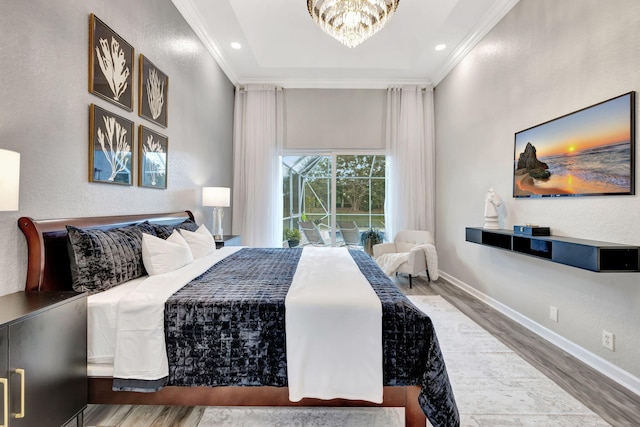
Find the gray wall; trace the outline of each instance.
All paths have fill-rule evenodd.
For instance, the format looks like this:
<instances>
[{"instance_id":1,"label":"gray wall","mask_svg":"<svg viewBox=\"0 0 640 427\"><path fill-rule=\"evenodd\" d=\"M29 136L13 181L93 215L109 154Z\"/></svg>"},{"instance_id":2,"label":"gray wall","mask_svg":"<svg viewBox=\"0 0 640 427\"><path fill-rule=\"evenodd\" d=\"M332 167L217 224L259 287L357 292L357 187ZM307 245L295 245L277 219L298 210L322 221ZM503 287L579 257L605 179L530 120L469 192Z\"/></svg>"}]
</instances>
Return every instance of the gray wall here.
<instances>
[{"instance_id":1,"label":"gray wall","mask_svg":"<svg viewBox=\"0 0 640 427\"><path fill-rule=\"evenodd\" d=\"M0 86L3 95L0 104L0 147L21 152L20 212L0 212L0 295L23 289L26 272L26 243L16 224L19 216L29 216L37 219L99 215L164 212L189 209L195 212L197 221L211 224L211 210L200 206L202 186L232 186L232 136L234 88L202 44L169 0L128 1L124 0L81 1L75 0L36 0L24 1L0 0ZM135 122L136 145L139 123L169 136L168 188L164 190L89 183L87 176L89 106L91 102ZM128 112L88 92L88 25L90 12L95 14L135 48L134 87L135 91L134 112ZM138 56L141 52L169 76L168 127L164 130L137 116ZM225 229L231 230L229 211L225 218Z\"/></svg>"},{"instance_id":2,"label":"gray wall","mask_svg":"<svg viewBox=\"0 0 640 427\"><path fill-rule=\"evenodd\" d=\"M538 199L512 199L513 133L632 90L640 91L640 3L636 0L522 0L437 87L435 92L437 171L437 243L441 269L460 284L479 292L538 324L541 330L557 334L637 377L640 373L640 274L598 274L464 242L465 226L483 226L484 193L492 186L504 199L507 213L505 228L527 223L550 226L553 233L581 238L640 245L639 196L632 196ZM615 333L615 353L600 346L603 328ZM559 321L555 323L549 319L549 305L559 307Z\"/></svg>"}]
</instances>

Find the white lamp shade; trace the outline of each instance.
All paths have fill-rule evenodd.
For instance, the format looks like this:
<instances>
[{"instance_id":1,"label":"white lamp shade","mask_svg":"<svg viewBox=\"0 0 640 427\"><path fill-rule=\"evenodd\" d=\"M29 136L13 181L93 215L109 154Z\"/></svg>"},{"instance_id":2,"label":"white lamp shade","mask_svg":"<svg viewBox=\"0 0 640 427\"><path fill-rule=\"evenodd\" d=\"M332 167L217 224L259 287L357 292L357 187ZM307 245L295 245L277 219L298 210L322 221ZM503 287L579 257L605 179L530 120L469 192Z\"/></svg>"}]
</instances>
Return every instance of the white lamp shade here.
<instances>
[{"instance_id":1,"label":"white lamp shade","mask_svg":"<svg viewBox=\"0 0 640 427\"><path fill-rule=\"evenodd\" d=\"M20 166L20 154L9 150L0 149L0 211L17 211L19 208L19 188Z\"/></svg>"},{"instance_id":2,"label":"white lamp shade","mask_svg":"<svg viewBox=\"0 0 640 427\"><path fill-rule=\"evenodd\" d=\"M203 187L202 192L202 206L225 207L230 207L230 188L222 187Z\"/></svg>"}]
</instances>

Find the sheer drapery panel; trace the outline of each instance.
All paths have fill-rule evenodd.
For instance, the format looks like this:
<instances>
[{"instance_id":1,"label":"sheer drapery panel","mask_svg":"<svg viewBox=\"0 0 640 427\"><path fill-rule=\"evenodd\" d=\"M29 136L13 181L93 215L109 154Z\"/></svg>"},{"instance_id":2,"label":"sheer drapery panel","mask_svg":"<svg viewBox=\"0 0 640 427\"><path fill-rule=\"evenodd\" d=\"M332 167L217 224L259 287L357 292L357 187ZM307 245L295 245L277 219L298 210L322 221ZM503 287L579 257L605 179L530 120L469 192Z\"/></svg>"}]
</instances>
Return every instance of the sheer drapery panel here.
<instances>
[{"instance_id":1,"label":"sheer drapery panel","mask_svg":"<svg viewBox=\"0 0 640 427\"><path fill-rule=\"evenodd\" d=\"M234 116L234 170L233 193L233 234L241 235L243 245L257 247L268 247L281 246L282 238L282 190L279 184L279 157L282 146L281 142L283 113L282 90L271 85L250 85L236 89Z\"/></svg>"},{"instance_id":2,"label":"sheer drapery panel","mask_svg":"<svg viewBox=\"0 0 640 427\"><path fill-rule=\"evenodd\" d=\"M435 142L433 100L433 88L430 86L425 89L417 86L405 86L388 89L387 106L387 147L389 155L387 163L387 186L385 206L385 213L386 228L389 238L393 238L396 232L403 229L435 231L434 203L435 199Z\"/></svg>"}]
</instances>

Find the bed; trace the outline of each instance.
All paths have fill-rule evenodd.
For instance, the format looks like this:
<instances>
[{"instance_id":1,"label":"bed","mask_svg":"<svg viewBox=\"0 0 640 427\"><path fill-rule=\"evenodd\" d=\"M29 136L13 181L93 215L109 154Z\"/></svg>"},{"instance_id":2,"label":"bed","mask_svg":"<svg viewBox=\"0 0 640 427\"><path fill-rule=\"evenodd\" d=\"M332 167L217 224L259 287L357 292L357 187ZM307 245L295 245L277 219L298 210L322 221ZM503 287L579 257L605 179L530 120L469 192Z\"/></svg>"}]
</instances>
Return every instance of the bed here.
<instances>
[{"instance_id":1,"label":"bed","mask_svg":"<svg viewBox=\"0 0 640 427\"><path fill-rule=\"evenodd\" d=\"M155 392L114 391L113 377L89 376L89 403L209 406L368 406L405 407L406 426L424 426L427 412L430 421L435 427L459 425L459 417L444 363L430 319L414 307L370 259L353 251L352 256L380 299L383 311L383 337L384 381L382 403L376 404L362 400L305 398L297 402L290 402L286 378L286 360L281 319L261 328L274 332L270 338L268 354L260 356L259 363L271 366L259 372L252 372L249 366L236 366L232 373L217 368L204 373L184 373L185 358L173 353L180 353L179 344L184 341L180 331L184 326L176 328L175 319L198 318L198 313L185 313L185 309L179 305L180 301L191 301L189 310L195 310L203 304L193 302L198 298L198 286L191 286L186 293L167 302L165 308L165 332L170 374L166 386ZM71 291L72 278L70 257L67 246L68 234L67 225L85 230L111 230L135 224L147 223L163 227L176 227L185 222L195 220L190 211L162 214L131 215L45 220L35 220L25 217L19 219L19 226L27 239L28 257L26 292ZM301 249L267 249L247 248L236 252L236 258L253 259L269 256L282 256L278 253L292 254ZM270 302L280 312L284 311L282 301ZM251 305L245 300L235 305L244 305L249 313L253 313ZM234 361L224 363L240 364L247 356L243 355ZM234 348L243 348L244 343L233 341ZM205 354L199 360L210 360L212 356ZM248 270L235 268L234 275L239 270L256 271L254 266ZM210 364L218 366L221 362L217 359ZM214 270L225 262L220 262L210 269ZM234 276L239 286L243 280ZM193 344L190 352L201 345ZM263 307L266 301L256 303ZM261 351L261 345L253 345ZM249 299L255 303L254 295Z\"/></svg>"}]
</instances>

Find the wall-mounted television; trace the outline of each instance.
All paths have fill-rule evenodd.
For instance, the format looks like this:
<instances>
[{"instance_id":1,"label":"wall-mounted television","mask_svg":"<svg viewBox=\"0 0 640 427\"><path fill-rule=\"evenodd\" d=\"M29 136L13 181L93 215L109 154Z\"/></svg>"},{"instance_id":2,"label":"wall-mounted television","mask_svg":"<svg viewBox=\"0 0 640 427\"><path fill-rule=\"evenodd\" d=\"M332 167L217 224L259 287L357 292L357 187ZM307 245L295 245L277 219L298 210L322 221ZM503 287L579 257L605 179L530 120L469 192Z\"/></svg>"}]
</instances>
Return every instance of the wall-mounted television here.
<instances>
[{"instance_id":1,"label":"wall-mounted television","mask_svg":"<svg viewBox=\"0 0 640 427\"><path fill-rule=\"evenodd\" d=\"M515 134L513 196L517 198L528 197L585 196L606 195L635 195L634 183L635 179L635 109L634 104L635 92L630 92L557 118L519 132Z\"/></svg>"}]
</instances>

